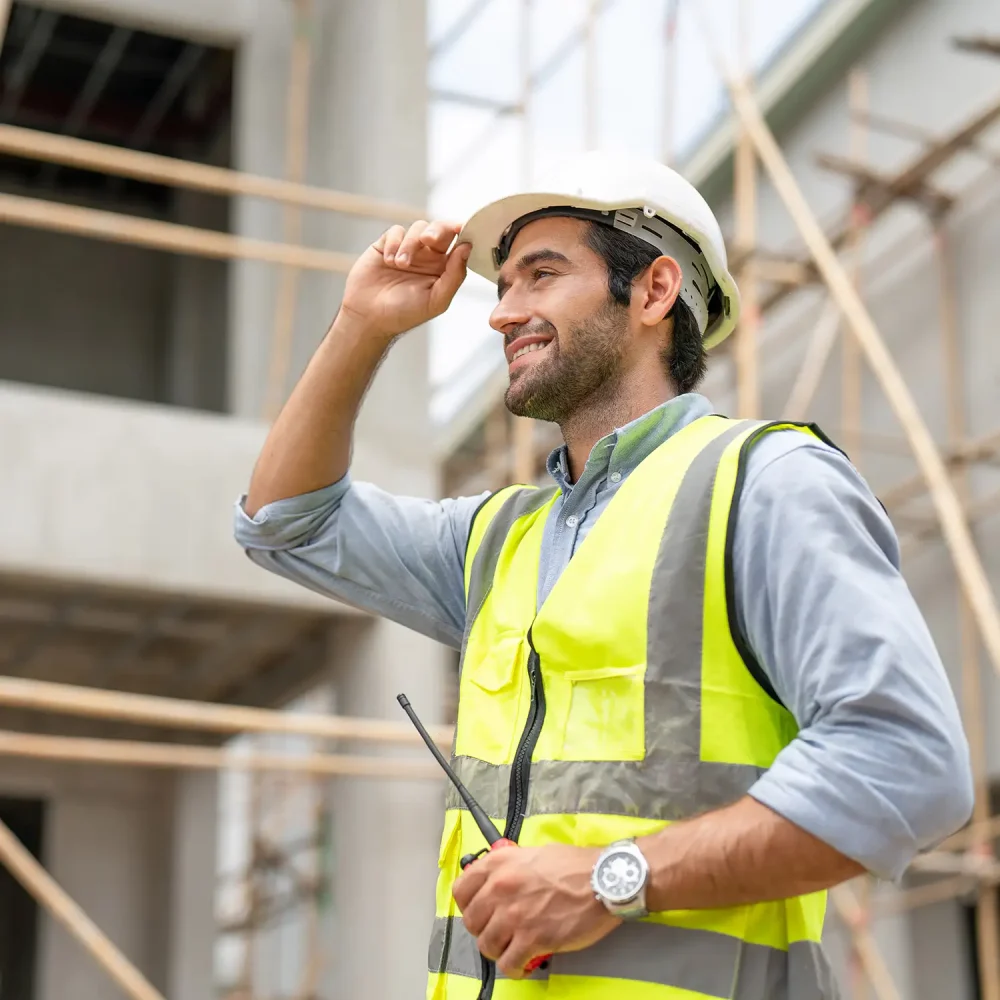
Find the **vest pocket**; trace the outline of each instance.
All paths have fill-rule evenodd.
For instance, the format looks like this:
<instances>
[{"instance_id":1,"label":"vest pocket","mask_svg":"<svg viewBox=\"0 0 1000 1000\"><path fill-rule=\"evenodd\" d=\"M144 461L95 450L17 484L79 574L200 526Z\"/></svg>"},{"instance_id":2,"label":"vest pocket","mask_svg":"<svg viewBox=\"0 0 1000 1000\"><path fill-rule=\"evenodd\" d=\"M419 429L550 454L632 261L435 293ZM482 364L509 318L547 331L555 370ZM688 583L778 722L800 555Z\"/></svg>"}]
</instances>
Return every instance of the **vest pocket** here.
<instances>
[{"instance_id":1,"label":"vest pocket","mask_svg":"<svg viewBox=\"0 0 1000 1000\"><path fill-rule=\"evenodd\" d=\"M519 720L522 689L527 676L527 660L528 644L524 633L512 630L493 634L489 649L477 650L475 656L467 656L460 683L460 694L455 751L457 756L470 756L495 764L511 763L520 732Z\"/></svg>"},{"instance_id":2,"label":"vest pocket","mask_svg":"<svg viewBox=\"0 0 1000 1000\"><path fill-rule=\"evenodd\" d=\"M644 711L644 684L645 664L623 667L606 667L555 672L545 677L549 693L549 717L560 722L554 735L560 745L554 759L573 760L642 760L645 752Z\"/></svg>"}]
</instances>

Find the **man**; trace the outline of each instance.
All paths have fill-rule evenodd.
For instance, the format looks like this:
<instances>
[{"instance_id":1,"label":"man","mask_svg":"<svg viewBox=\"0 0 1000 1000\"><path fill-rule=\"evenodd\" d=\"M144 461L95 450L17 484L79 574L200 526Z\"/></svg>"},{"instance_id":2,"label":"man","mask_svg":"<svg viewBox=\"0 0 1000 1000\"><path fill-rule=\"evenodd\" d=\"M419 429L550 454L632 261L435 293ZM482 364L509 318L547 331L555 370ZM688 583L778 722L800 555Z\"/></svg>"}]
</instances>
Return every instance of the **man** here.
<instances>
[{"instance_id":1,"label":"man","mask_svg":"<svg viewBox=\"0 0 1000 1000\"><path fill-rule=\"evenodd\" d=\"M812 428L725 420L695 391L705 371L705 349L733 330L739 304L718 225L700 194L664 165L594 153L572 161L555 181L485 207L463 227L436 222L392 228L362 255L347 281L340 312L270 434L237 517L237 538L258 564L463 649L454 764L470 788L520 848L488 853L462 872L459 859L485 845L454 795L446 815L428 996L735 997L744 1000L812 1000L836 995L819 945L828 888L865 870L895 880L915 854L967 821L972 795L968 753L954 699L926 626L899 572L897 539L883 510L845 457ZM435 503L395 497L348 477L352 425L364 392L394 338L444 312L464 278L467 264L497 282L499 301L489 321L502 337L511 376L505 404L515 414L559 423L566 443L547 462L554 486ZM552 952L548 965L524 978L529 961Z\"/></svg>"}]
</instances>

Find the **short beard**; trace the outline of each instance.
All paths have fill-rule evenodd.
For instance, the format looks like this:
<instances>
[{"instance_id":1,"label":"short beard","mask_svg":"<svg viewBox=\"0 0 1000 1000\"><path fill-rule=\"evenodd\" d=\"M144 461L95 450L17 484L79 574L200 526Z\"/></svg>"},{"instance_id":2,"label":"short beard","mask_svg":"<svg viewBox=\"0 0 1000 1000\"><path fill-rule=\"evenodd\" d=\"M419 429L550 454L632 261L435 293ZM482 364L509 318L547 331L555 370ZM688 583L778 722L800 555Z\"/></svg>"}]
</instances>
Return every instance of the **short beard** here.
<instances>
[{"instance_id":1,"label":"short beard","mask_svg":"<svg viewBox=\"0 0 1000 1000\"><path fill-rule=\"evenodd\" d=\"M531 370L515 375L505 394L505 406L513 415L564 425L585 407L597 407L616 395L622 379L622 358L624 353L627 325L627 310L610 298L599 312L584 322L569 329L569 349L562 349L557 336L544 349L547 358L538 360Z\"/></svg>"}]
</instances>

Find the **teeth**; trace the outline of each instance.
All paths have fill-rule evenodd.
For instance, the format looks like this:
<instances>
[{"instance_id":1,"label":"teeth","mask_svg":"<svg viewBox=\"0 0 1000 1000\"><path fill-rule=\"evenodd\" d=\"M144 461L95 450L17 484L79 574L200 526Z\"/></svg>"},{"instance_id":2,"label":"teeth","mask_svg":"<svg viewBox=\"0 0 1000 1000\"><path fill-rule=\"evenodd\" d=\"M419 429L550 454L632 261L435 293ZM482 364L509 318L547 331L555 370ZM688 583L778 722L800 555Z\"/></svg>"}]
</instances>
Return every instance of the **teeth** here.
<instances>
[{"instance_id":1,"label":"teeth","mask_svg":"<svg viewBox=\"0 0 1000 1000\"><path fill-rule=\"evenodd\" d=\"M525 354L535 351L543 349L547 346L547 342L543 343L539 342L535 342L518 350L512 357L512 361Z\"/></svg>"}]
</instances>

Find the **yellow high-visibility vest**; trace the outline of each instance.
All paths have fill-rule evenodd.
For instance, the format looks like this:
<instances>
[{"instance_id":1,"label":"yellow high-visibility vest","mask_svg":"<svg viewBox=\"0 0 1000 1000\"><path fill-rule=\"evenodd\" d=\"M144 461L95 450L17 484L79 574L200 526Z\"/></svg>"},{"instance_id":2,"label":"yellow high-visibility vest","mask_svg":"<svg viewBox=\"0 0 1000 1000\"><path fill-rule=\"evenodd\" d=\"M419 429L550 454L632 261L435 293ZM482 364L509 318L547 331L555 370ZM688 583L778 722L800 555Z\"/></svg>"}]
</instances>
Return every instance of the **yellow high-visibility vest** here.
<instances>
[{"instance_id":1,"label":"yellow high-visibility vest","mask_svg":"<svg viewBox=\"0 0 1000 1000\"><path fill-rule=\"evenodd\" d=\"M595 846L655 833L673 822L741 799L798 731L795 720L774 695L735 626L731 567L733 528L748 452L764 434L779 428L821 436L813 426L735 421L709 415L675 433L628 476L579 547L540 608L536 603L542 533L558 491L514 486L491 497L475 517L466 558L467 621L452 765L500 829L523 845L565 844ZM495 1000L631 998L638 1000L825 1000L836 995L820 944L827 894L815 893L791 899L713 910L659 912L622 925L588 950L555 955L546 968L519 982L497 977L490 987ZM456 794L450 791L440 851L435 924L429 949L429 999L474 1000L495 967L483 961L451 895L462 855L483 849L484 840Z\"/></svg>"}]
</instances>

